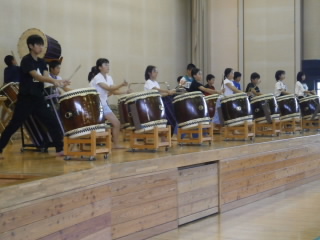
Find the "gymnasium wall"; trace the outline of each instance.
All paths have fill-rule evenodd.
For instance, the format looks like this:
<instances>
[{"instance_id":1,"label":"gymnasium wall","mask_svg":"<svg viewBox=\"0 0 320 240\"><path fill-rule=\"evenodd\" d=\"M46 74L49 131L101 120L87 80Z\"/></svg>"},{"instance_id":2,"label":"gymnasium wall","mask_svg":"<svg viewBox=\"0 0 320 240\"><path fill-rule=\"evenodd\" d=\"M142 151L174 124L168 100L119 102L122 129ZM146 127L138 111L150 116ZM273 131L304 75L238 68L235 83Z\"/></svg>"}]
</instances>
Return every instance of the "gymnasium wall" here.
<instances>
[{"instance_id":1,"label":"gymnasium wall","mask_svg":"<svg viewBox=\"0 0 320 240\"><path fill-rule=\"evenodd\" d=\"M24 31L30 28L39 28L47 35L59 41L62 48L63 63L61 75L68 78L80 63L81 68L72 80L71 88L80 88L88 86L87 76L90 69L95 63L96 59L102 57L108 58L111 62L111 74L116 83L120 83L125 78L130 82L139 82L144 83L144 72L147 65L151 64L157 66L159 71L158 81L168 81L172 87L176 87L176 77L185 73L186 64L191 60L190 51L191 17L190 0L89 0L57 0L53 1L47 0L1 0L0 5L0 27L1 31L0 38L0 70L1 74L0 83L3 82L3 70L5 66L3 59L5 55L10 54L11 50L17 55L17 45L19 38ZM134 86L134 91L143 90L143 85Z\"/></svg>"}]
</instances>

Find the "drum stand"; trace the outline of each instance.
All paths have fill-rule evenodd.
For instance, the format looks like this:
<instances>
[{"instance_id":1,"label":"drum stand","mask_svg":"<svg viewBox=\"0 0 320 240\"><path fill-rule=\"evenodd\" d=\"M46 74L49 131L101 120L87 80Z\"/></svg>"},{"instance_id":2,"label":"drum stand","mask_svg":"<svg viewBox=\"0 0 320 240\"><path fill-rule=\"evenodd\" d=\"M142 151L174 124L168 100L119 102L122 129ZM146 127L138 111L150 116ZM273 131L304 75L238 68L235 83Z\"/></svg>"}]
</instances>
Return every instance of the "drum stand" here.
<instances>
[{"instance_id":1,"label":"drum stand","mask_svg":"<svg viewBox=\"0 0 320 240\"><path fill-rule=\"evenodd\" d=\"M282 132L289 133L293 133L297 131L302 131L302 123L301 118L297 119L293 118L289 120L280 120L280 129Z\"/></svg>"},{"instance_id":2,"label":"drum stand","mask_svg":"<svg viewBox=\"0 0 320 240\"><path fill-rule=\"evenodd\" d=\"M6 126L11 119L13 113L11 109L7 108L4 102L4 101L8 98L4 96L0 96L0 129L0 135L4 130ZM13 141L11 137L10 139L10 143L13 143Z\"/></svg>"},{"instance_id":3,"label":"drum stand","mask_svg":"<svg viewBox=\"0 0 320 240\"><path fill-rule=\"evenodd\" d=\"M280 130L280 120L278 119L272 119L272 122L270 123L255 123L255 131L256 135L261 135L261 136L265 135L272 136L279 136L281 131Z\"/></svg>"},{"instance_id":4,"label":"drum stand","mask_svg":"<svg viewBox=\"0 0 320 240\"><path fill-rule=\"evenodd\" d=\"M153 129L149 131L141 133L137 133L133 130L130 136L130 149L131 147L133 152L137 149L151 150L155 151L160 147L165 147L166 151L167 151L170 146L171 148L171 126L169 125L165 128L160 128L156 127ZM165 141L160 141L161 138L165 139ZM139 141L140 139L141 139L145 140L143 142Z\"/></svg>"},{"instance_id":5,"label":"drum stand","mask_svg":"<svg viewBox=\"0 0 320 240\"><path fill-rule=\"evenodd\" d=\"M234 139L238 139L249 140L249 139L253 140L255 137L255 124L254 122L250 123L249 124L246 120L243 125L235 126L225 126L224 135L224 140Z\"/></svg>"},{"instance_id":6,"label":"drum stand","mask_svg":"<svg viewBox=\"0 0 320 240\"><path fill-rule=\"evenodd\" d=\"M203 124L199 123L197 127L190 129L186 129L178 128L177 140L179 145L186 144L201 144L204 142L208 142L210 146L213 140L213 124ZM196 135L196 137L193 136Z\"/></svg>"},{"instance_id":7,"label":"drum stand","mask_svg":"<svg viewBox=\"0 0 320 240\"><path fill-rule=\"evenodd\" d=\"M316 119L312 120L302 119L302 129L313 130L319 130L320 128L320 119Z\"/></svg>"},{"instance_id":8,"label":"drum stand","mask_svg":"<svg viewBox=\"0 0 320 240\"><path fill-rule=\"evenodd\" d=\"M95 158L96 154L101 153L105 153L104 157L106 160L109 152L110 154L111 150L111 129L109 128L104 132L100 132L92 131L90 135L85 136L77 138L74 138L64 137L64 148L65 160L71 160L71 156L77 156L82 158L87 155L90 161L95 160ZM103 143L106 145L102 147L97 149L97 143ZM88 144L90 145L90 149L88 150L84 150L84 145L86 145ZM71 149L75 145L79 145L80 149L75 150Z\"/></svg>"},{"instance_id":9,"label":"drum stand","mask_svg":"<svg viewBox=\"0 0 320 240\"><path fill-rule=\"evenodd\" d=\"M123 135L123 139L124 143L126 141L130 141L130 137L131 135L134 130L132 129L124 128L121 130Z\"/></svg>"}]
</instances>

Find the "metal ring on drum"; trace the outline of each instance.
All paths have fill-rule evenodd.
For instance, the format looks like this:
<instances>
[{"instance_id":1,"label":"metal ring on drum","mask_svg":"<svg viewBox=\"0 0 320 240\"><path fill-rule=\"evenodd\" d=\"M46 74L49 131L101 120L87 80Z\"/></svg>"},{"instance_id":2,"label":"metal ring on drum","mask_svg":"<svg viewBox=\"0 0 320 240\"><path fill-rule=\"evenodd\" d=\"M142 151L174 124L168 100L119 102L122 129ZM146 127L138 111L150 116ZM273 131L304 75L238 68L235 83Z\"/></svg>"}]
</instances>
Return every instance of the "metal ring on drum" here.
<instances>
[{"instance_id":1,"label":"metal ring on drum","mask_svg":"<svg viewBox=\"0 0 320 240\"><path fill-rule=\"evenodd\" d=\"M299 104L302 118L306 120L311 120L314 114L317 109L318 105L320 104L320 100L318 95L312 95L310 96L309 96L299 99ZM313 120L315 120L320 118L320 113L317 113Z\"/></svg>"},{"instance_id":2,"label":"metal ring on drum","mask_svg":"<svg viewBox=\"0 0 320 240\"><path fill-rule=\"evenodd\" d=\"M92 131L103 132L105 131L107 126L105 123L105 121L102 107L98 93L95 88L83 88L69 91L61 95L59 100L60 106L60 111L63 124L65 131L65 135L71 137L69 138L74 138L90 134Z\"/></svg>"},{"instance_id":3,"label":"metal ring on drum","mask_svg":"<svg viewBox=\"0 0 320 240\"><path fill-rule=\"evenodd\" d=\"M280 114L278 105L275 97L274 94L270 93L271 94L265 94L253 97L251 100L251 105L252 111L254 118L257 123L267 123L267 119L265 115L265 113L263 109L263 104L267 104L270 110L270 118L276 120L280 118Z\"/></svg>"},{"instance_id":4,"label":"metal ring on drum","mask_svg":"<svg viewBox=\"0 0 320 240\"><path fill-rule=\"evenodd\" d=\"M279 106L280 114L280 120L284 121L288 120L292 120L292 119L296 120L300 120L301 115L300 112L300 108L297 100L294 94L288 94L290 95L286 95L278 97L277 96L277 101Z\"/></svg>"},{"instance_id":5,"label":"metal ring on drum","mask_svg":"<svg viewBox=\"0 0 320 240\"><path fill-rule=\"evenodd\" d=\"M157 90L149 90L146 91L128 94L126 98L126 102L125 102L128 106L129 112L132 117L136 131L134 132L139 133L152 130L156 127L161 128L165 128L167 125L167 120L165 114L164 105L161 96Z\"/></svg>"},{"instance_id":6,"label":"metal ring on drum","mask_svg":"<svg viewBox=\"0 0 320 240\"><path fill-rule=\"evenodd\" d=\"M222 98L221 101L221 107L223 115L225 125L230 126L234 126L243 125L245 122L252 123L253 117L251 107L246 93L238 93Z\"/></svg>"},{"instance_id":7,"label":"metal ring on drum","mask_svg":"<svg viewBox=\"0 0 320 240\"><path fill-rule=\"evenodd\" d=\"M38 35L43 39L44 43L44 47L43 52L38 57L43 58L47 61L57 60L61 59L61 47L58 41L47 35L40 30L36 28L31 28L22 33L22 34L19 39L18 44L18 53L20 57L21 58L30 53L26 42L28 37L32 35Z\"/></svg>"},{"instance_id":8,"label":"metal ring on drum","mask_svg":"<svg viewBox=\"0 0 320 240\"><path fill-rule=\"evenodd\" d=\"M179 128L186 129L198 127L199 124L210 124L210 118L208 114L208 109L207 104L202 93L198 91L188 92L174 97L173 105Z\"/></svg>"}]
</instances>

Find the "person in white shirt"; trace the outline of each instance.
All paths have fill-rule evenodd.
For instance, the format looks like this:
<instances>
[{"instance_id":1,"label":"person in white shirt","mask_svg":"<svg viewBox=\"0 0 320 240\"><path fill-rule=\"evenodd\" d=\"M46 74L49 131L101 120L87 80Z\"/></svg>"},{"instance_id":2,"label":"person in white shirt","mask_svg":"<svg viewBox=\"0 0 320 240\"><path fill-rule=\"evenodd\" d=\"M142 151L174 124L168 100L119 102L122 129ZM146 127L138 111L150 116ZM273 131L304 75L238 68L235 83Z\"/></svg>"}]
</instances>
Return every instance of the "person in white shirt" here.
<instances>
[{"instance_id":1,"label":"person in white shirt","mask_svg":"<svg viewBox=\"0 0 320 240\"><path fill-rule=\"evenodd\" d=\"M229 96L235 93L243 93L243 92L235 87L234 84L233 80L234 76L234 72L232 68L226 68L224 72L224 79L221 90L224 96ZM218 108L222 107L221 106L221 98L219 97L216 103L215 116L214 114L213 122L214 124L219 126L221 123L220 119L221 117L219 114Z\"/></svg>"},{"instance_id":2,"label":"person in white shirt","mask_svg":"<svg viewBox=\"0 0 320 240\"><path fill-rule=\"evenodd\" d=\"M49 76L54 79L58 80L62 80L63 79L59 76L61 68L61 62L57 60L55 60L50 62L49 63ZM44 84L44 90L45 92L50 89L50 91L55 89L55 86L53 84L46 82ZM65 92L72 90L72 89L66 86L65 86L61 88L56 88L58 90L54 93L57 93L59 95L62 91L62 89L64 93ZM48 95L53 93L47 93ZM48 88L51 87L53 88Z\"/></svg>"},{"instance_id":3,"label":"person in white shirt","mask_svg":"<svg viewBox=\"0 0 320 240\"><path fill-rule=\"evenodd\" d=\"M116 116L111 110L108 104L108 96L129 93L129 89L127 92L118 90L123 87L128 85L128 83L124 81L124 82L115 86L112 78L109 74L109 60L103 58L99 58L96 63L96 68L98 72L95 76L90 82L90 86L96 89L99 94L100 100L102 104L104 115L107 120L111 122L112 126L112 132L113 148L123 148L123 146L119 145L120 123Z\"/></svg>"},{"instance_id":4,"label":"person in white shirt","mask_svg":"<svg viewBox=\"0 0 320 240\"><path fill-rule=\"evenodd\" d=\"M284 81L285 77L285 71L281 70L277 70L275 74L275 78L277 82L275 85L275 89L274 93L276 97L282 96L285 95L292 94L288 92L286 86L283 81Z\"/></svg>"},{"instance_id":5,"label":"person in white shirt","mask_svg":"<svg viewBox=\"0 0 320 240\"><path fill-rule=\"evenodd\" d=\"M297 80L295 88L295 93L296 95L299 99L305 97L309 95L313 95L316 93L313 91L309 91L308 88L307 84L303 82L306 80L306 76L305 73L301 72L300 71L297 75Z\"/></svg>"},{"instance_id":6,"label":"person in white shirt","mask_svg":"<svg viewBox=\"0 0 320 240\"><path fill-rule=\"evenodd\" d=\"M176 90L175 89L171 90L161 89L159 84L157 81L158 71L156 67L152 65L148 65L145 71L145 79L146 81L144 85L144 90L157 90L163 96L171 95L175 94Z\"/></svg>"},{"instance_id":7,"label":"person in white shirt","mask_svg":"<svg viewBox=\"0 0 320 240\"><path fill-rule=\"evenodd\" d=\"M242 93L242 91L235 87L234 84L233 80L234 76L234 72L232 68L226 68L224 72L224 79L222 88L224 91L224 96L229 96L235 93Z\"/></svg>"}]
</instances>

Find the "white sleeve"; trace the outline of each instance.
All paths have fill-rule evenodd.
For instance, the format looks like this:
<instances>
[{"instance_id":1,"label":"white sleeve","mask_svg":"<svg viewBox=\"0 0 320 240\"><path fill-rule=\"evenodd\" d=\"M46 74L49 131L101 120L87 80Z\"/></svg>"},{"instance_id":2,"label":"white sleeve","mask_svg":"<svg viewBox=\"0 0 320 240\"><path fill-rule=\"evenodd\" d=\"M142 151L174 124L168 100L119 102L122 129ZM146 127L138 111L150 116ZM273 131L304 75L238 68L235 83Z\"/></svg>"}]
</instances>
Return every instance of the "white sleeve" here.
<instances>
[{"instance_id":1,"label":"white sleeve","mask_svg":"<svg viewBox=\"0 0 320 240\"><path fill-rule=\"evenodd\" d=\"M156 84L154 84L151 80L147 80L145 83L144 88L144 90L151 90L155 87L157 87Z\"/></svg>"},{"instance_id":2,"label":"white sleeve","mask_svg":"<svg viewBox=\"0 0 320 240\"><path fill-rule=\"evenodd\" d=\"M93 84L98 85L100 83L106 83L106 81L102 75L101 74L97 74L94 78L93 80L92 78Z\"/></svg>"}]
</instances>

